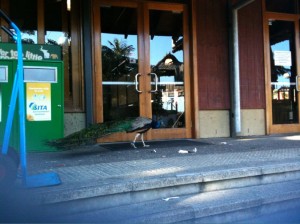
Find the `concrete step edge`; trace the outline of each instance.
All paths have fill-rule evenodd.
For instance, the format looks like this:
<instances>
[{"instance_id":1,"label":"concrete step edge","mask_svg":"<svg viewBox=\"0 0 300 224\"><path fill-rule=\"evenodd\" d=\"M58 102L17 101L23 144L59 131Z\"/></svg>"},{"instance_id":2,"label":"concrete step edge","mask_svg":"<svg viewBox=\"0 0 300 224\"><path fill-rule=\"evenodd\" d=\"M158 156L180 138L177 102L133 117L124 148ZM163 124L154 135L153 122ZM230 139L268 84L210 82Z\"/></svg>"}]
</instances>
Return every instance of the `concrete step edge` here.
<instances>
[{"instance_id":1,"label":"concrete step edge","mask_svg":"<svg viewBox=\"0 0 300 224\"><path fill-rule=\"evenodd\" d=\"M236 180L241 180L244 178L256 178L248 185L254 185L271 182L272 180L264 181L263 177L274 175L282 175L283 177L278 181L296 179L300 174L300 162L288 163L255 167L225 169L216 171L207 171L209 172L202 171L190 173L178 174L173 176L145 178L141 179L130 179L117 182L108 183L96 182L85 184L76 184L75 182L73 186L61 186L50 188L37 189L32 191L34 194L34 198L38 203L45 204L56 203L73 200L78 200L86 198L106 196L107 195L112 195L138 192L162 188L177 187L186 185L203 184L210 184L226 180L232 180L233 186ZM201 190L206 191L217 190L221 188L209 187ZM286 178L286 173L297 173L297 175ZM244 185L243 183L237 187Z\"/></svg>"},{"instance_id":2,"label":"concrete step edge","mask_svg":"<svg viewBox=\"0 0 300 224\"><path fill-rule=\"evenodd\" d=\"M300 191L299 187L300 181L289 181L287 182L250 187L236 189L232 189L213 192L207 192L199 194L180 197L174 197L167 201L161 199L157 200L115 207L91 212L83 220L83 214L71 215L64 217L63 221L76 218L76 220L87 221L93 221L93 217L103 217L103 220L97 220L97 222L110 223L170 223L195 219L205 218L225 214L232 213L262 206L268 206L272 204L294 200L298 200L300 206ZM109 218L105 219L105 214L109 214L113 214L111 221ZM118 211L124 211L124 214L118 214ZM138 211L144 208L149 208L142 211ZM237 195L231 197L229 195ZM131 212L133 215L129 216Z\"/></svg>"},{"instance_id":3,"label":"concrete step edge","mask_svg":"<svg viewBox=\"0 0 300 224\"><path fill-rule=\"evenodd\" d=\"M121 216L114 220L102 220L106 223L111 221L116 222L120 221L123 223L170 223L187 220L203 218L234 212L257 207L296 199L300 201L300 180L272 184L236 189L232 189L186 196L175 198L168 198L171 200L158 200L130 205L117 207L109 209L103 209L104 213L109 214L111 211L113 215L118 213L116 212L122 210L127 213L124 218ZM130 210L133 214L142 208L146 208L144 212L139 211L140 213L133 217L127 216Z\"/></svg>"}]
</instances>

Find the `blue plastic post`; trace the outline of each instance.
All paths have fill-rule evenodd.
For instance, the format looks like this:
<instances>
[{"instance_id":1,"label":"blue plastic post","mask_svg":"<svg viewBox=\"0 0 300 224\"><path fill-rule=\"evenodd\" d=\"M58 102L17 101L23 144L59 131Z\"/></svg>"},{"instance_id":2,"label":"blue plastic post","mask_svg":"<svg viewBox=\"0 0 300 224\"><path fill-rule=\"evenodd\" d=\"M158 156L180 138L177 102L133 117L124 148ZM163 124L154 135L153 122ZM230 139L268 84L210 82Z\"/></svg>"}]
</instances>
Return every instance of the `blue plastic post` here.
<instances>
[{"instance_id":1,"label":"blue plastic post","mask_svg":"<svg viewBox=\"0 0 300 224\"><path fill-rule=\"evenodd\" d=\"M18 86L19 92L18 90L19 96L19 115L20 135L20 154L22 173L23 180L23 184L26 184L27 171L26 156L26 134L25 129L26 131L25 124L25 105L24 100L25 102L24 91L24 85L23 64L23 55L22 44L21 33L18 27L13 23L11 25L15 30L17 34L17 40L18 60L17 72L18 76Z\"/></svg>"},{"instance_id":2,"label":"blue plastic post","mask_svg":"<svg viewBox=\"0 0 300 224\"><path fill-rule=\"evenodd\" d=\"M12 37L17 41L17 49L18 53L17 62L18 60L16 73L14 79L13 87L8 114L8 116L5 129L4 138L2 149L2 154L7 154L12 125L14 113L16 105L17 98L19 97L19 119L20 141L20 155L22 175L23 184L26 185L27 170L26 157L26 151L25 118L25 107L24 86L23 63L23 53L22 46L21 33L18 27L11 21L10 26L15 30L16 34Z\"/></svg>"},{"instance_id":3,"label":"blue plastic post","mask_svg":"<svg viewBox=\"0 0 300 224\"><path fill-rule=\"evenodd\" d=\"M2 149L2 154L7 154L10 136L13 119L16 103L17 98L19 97L19 119L20 141L20 155L22 175L22 180L23 186L32 187L38 187L45 186L56 185L61 183L59 176L55 173L51 172L52 173L41 174L29 177L27 175L26 152L26 142L25 111L24 82L23 59L23 53L22 46L21 33L19 29L0 8L0 17L3 17L11 27L15 30L16 34L12 33L9 29L5 28L4 31L6 31L12 38L16 40L17 44L17 51L18 53L17 62L18 60L16 73L14 79L13 87L7 121L6 124L3 144Z\"/></svg>"}]
</instances>

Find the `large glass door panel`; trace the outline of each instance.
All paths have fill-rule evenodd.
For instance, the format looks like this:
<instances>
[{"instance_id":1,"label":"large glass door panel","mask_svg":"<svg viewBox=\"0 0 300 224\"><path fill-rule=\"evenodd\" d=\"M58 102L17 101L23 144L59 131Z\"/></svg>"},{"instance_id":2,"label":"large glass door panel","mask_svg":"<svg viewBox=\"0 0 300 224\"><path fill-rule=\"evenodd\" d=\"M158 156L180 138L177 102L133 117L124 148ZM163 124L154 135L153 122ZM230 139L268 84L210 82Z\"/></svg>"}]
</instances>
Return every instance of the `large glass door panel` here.
<instances>
[{"instance_id":1,"label":"large glass door panel","mask_svg":"<svg viewBox=\"0 0 300 224\"><path fill-rule=\"evenodd\" d=\"M100 11L101 17L101 33L102 67L103 112L103 121L109 121L123 119L130 116L135 117L139 116L139 89L138 82L140 74L138 69L137 21L137 9L135 8L112 6L109 7L103 6Z\"/></svg>"},{"instance_id":2,"label":"large glass door panel","mask_svg":"<svg viewBox=\"0 0 300 224\"><path fill-rule=\"evenodd\" d=\"M96 112L97 122L113 121L131 117L143 116L151 118L155 121L152 130L146 134L145 139L149 140L154 139L181 138L191 137L191 124L185 121L190 121L189 96L188 89L189 78L188 53L184 53L188 43L183 40L188 40L187 15L183 4L170 4L154 2L116 1L99 0L95 2L94 24L95 56L95 84ZM113 136L108 136L105 141L132 141L132 134L120 133Z\"/></svg>"},{"instance_id":3,"label":"large glass door panel","mask_svg":"<svg viewBox=\"0 0 300 224\"><path fill-rule=\"evenodd\" d=\"M281 124L295 124L299 123L298 110L298 93L296 89L296 80L297 72L296 55L295 32L295 23L292 21L273 20L269 22L269 31L270 45L271 77L272 109L272 122L274 125Z\"/></svg>"},{"instance_id":4,"label":"large glass door panel","mask_svg":"<svg viewBox=\"0 0 300 224\"><path fill-rule=\"evenodd\" d=\"M151 116L155 124L151 132L151 139L158 139L190 138L192 134L191 129L191 96L190 79L191 77L189 61L189 38L188 17L186 5L148 2L146 5L145 18L145 51L150 53L145 57L147 66L145 69L148 75L150 84L150 90L149 105L151 108Z\"/></svg>"},{"instance_id":5,"label":"large glass door panel","mask_svg":"<svg viewBox=\"0 0 300 224\"><path fill-rule=\"evenodd\" d=\"M174 11L150 10L149 13L150 56L151 76L151 95L152 117L156 124L155 128L181 128L185 127L185 99L184 76L183 32L183 12Z\"/></svg>"}]
</instances>

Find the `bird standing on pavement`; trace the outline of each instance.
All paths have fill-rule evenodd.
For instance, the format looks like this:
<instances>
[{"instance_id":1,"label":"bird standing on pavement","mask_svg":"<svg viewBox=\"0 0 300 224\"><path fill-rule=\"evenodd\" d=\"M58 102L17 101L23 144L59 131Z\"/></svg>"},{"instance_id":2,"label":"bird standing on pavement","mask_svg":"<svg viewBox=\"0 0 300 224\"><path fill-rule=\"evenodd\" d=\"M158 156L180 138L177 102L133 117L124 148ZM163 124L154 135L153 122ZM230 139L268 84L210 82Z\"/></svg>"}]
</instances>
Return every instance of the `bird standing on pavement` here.
<instances>
[{"instance_id":1,"label":"bird standing on pavement","mask_svg":"<svg viewBox=\"0 0 300 224\"><path fill-rule=\"evenodd\" d=\"M144 147L149 147L149 145L146 145L143 137L145 132L146 133L150 128L151 130L153 122L152 119L147 118L143 117L138 117L132 122L131 123L131 128L130 128L125 131L128 133L134 132L138 133L136 134L134 139L132 143L130 144L135 148L137 148L135 144L138 137L140 136L142 142Z\"/></svg>"},{"instance_id":2,"label":"bird standing on pavement","mask_svg":"<svg viewBox=\"0 0 300 224\"><path fill-rule=\"evenodd\" d=\"M144 147L150 146L145 144L143 136L148 130L152 128L153 121L149 118L145 117L135 117L133 118L127 118L122 120L116 121L110 121L101 123L97 123L92 125L77 132L71 134L63 138L52 140L47 142L47 145L63 149L70 149L77 146L84 145L92 144L96 143L96 139L115 133L120 132L124 132L131 133L136 132L135 138L131 144L135 149L136 147L135 143L139 136L140 136L142 142Z\"/></svg>"}]
</instances>

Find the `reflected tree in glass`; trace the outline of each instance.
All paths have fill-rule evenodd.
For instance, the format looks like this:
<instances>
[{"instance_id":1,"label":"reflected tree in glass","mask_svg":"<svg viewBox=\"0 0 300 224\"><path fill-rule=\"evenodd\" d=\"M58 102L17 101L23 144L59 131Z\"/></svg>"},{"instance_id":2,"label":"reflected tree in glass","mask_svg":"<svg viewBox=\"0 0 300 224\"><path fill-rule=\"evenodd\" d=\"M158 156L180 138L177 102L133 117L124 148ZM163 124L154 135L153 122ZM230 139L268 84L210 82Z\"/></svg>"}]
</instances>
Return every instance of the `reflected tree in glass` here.
<instances>
[{"instance_id":1,"label":"reflected tree in glass","mask_svg":"<svg viewBox=\"0 0 300 224\"><path fill-rule=\"evenodd\" d=\"M103 83L108 82L114 82L114 84L103 85L103 92L104 114L104 120L106 121L125 118L129 116L137 115L138 111L138 106L132 106L132 102L136 102L137 95L136 92L132 92L128 86L123 84L119 84L119 82L125 82L132 81L134 77L137 72L137 64L130 62L130 57L132 53L135 49L132 45L127 45L126 41L115 38L114 40L108 42L108 46L102 45L102 79Z\"/></svg>"}]
</instances>

